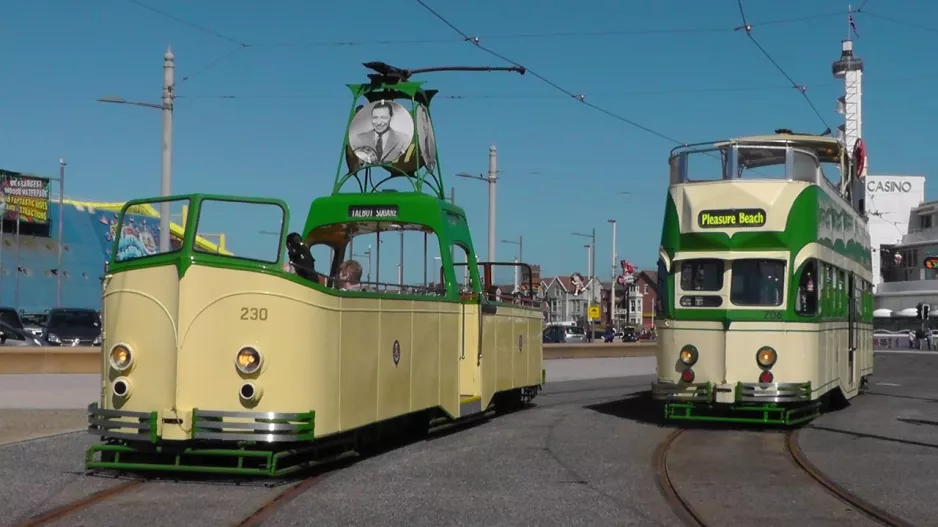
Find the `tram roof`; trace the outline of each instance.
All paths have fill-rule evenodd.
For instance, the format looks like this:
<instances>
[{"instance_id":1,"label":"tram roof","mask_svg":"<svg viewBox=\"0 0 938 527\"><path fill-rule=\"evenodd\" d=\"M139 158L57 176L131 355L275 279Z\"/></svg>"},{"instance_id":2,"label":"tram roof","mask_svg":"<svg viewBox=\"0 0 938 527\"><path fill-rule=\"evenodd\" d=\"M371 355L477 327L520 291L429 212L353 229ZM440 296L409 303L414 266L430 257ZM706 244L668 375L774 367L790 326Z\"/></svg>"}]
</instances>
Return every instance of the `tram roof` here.
<instances>
[{"instance_id":1,"label":"tram roof","mask_svg":"<svg viewBox=\"0 0 938 527\"><path fill-rule=\"evenodd\" d=\"M419 192L403 192L386 190L372 193L338 193L318 198L311 203L304 230L308 232L320 226L338 223L379 221L402 223L414 223L428 226L439 232L443 227L445 214L449 213L460 217L462 224L467 220L464 209L433 195Z\"/></svg>"},{"instance_id":2,"label":"tram roof","mask_svg":"<svg viewBox=\"0 0 938 527\"><path fill-rule=\"evenodd\" d=\"M769 146L791 145L798 146L813 151L821 162L840 162L845 146L835 137L792 133L780 133L764 135L746 136L717 141L683 145L672 149L672 157L686 151L697 150L699 146L707 145L715 149L723 148L733 145Z\"/></svg>"}]
</instances>

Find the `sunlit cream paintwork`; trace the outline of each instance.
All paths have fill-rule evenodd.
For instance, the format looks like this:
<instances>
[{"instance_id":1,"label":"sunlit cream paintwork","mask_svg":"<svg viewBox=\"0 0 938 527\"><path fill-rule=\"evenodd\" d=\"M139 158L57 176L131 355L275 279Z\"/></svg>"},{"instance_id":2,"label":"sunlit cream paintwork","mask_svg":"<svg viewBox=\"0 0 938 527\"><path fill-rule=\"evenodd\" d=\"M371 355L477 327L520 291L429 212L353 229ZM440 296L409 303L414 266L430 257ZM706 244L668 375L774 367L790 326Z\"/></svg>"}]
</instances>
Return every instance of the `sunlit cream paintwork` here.
<instances>
[{"instance_id":1,"label":"sunlit cream paintwork","mask_svg":"<svg viewBox=\"0 0 938 527\"><path fill-rule=\"evenodd\" d=\"M847 321L804 323L757 321L734 321L729 331L718 321L668 320L658 328L659 349L657 367L659 382L679 384L684 367L679 360L680 349L688 343L698 347L699 358L692 368L695 374L694 383L711 382L724 385L715 395L715 402L733 403L735 383L757 383L761 369L756 360L756 352L764 345L772 346L778 354L777 362L771 369L775 383L802 383L810 380L813 399L837 386L848 399L858 394L861 379L873 371L872 328L860 321L855 339L854 372L849 371ZM673 184L668 191L678 213L679 231L685 233L781 232L786 230L790 211L796 199L811 185L807 181L739 180ZM819 243L810 243L793 256L786 250L754 251L678 251L671 259L662 248L660 255L673 275L672 306L688 311L694 310L679 307L680 297L688 293L681 290L680 261L699 258L714 258L727 261L744 258L776 258L786 261L786 279L781 306L758 306L759 311L786 310L789 302L791 271L798 268L809 258L817 258L839 266L870 282L872 273L862 265ZM697 221L700 211L735 208L766 210L764 226L701 228ZM856 232L849 234L822 222L817 237L845 244L847 236L863 244L865 223L855 223ZM707 291L706 295L721 296L724 310L752 310L752 307L736 306L729 301L731 270L728 264L724 271L723 288L719 291ZM840 200L826 185L817 185L831 201Z\"/></svg>"},{"instance_id":2,"label":"sunlit cream paintwork","mask_svg":"<svg viewBox=\"0 0 938 527\"><path fill-rule=\"evenodd\" d=\"M102 371L101 403L104 408L131 411L151 412L155 409L172 408L175 403L177 357L175 341L177 336L180 289L176 267L163 266L112 275L103 294L104 312ZM109 352L116 344L125 344L131 349L132 361L129 369L121 372L112 369L108 361ZM131 379L131 393L125 397L116 397L112 391L114 380L122 376ZM120 429L126 433L136 433L134 429Z\"/></svg>"},{"instance_id":3,"label":"sunlit cream paintwork","mask_svg":"<svg viewBox=\"0 0 938 527\"><path fill-rule=\"evenodd\" d=\"M142 336L139 315L159 309L153 300L130 311L117 310L118 302L109 302L109 345L123 333L133 337L135 369L128 375L136 390L119 409L160 412L160 435L167 440L183 440L191 438L192 409L290 413L316 411L316 437L322 437L437 405L453 417L460 417L460 398L479 398L484 409L496 392L540 383L542 352L539 311L500 305L497 314L482 316L483 355L479 366L479 306L435 301L353 298L327 294L269 274L193 265L179 283L178 354L167 338L158 348L151 332L162 328L165 336L174 334L166 326L150 325ZM118 274L112 284L135 284L148 290L157 284L166 283L157 291L173 292L172 284L153 280L157 274L175 277L175 267L166 266ZM263 357L260 370L248 376L235 367L236 353L246 345L258 349ZM256 404L241 400L238 389L245 381L252 381L262 394ZM241 307L266 309L267 320L241 320ZM108 390L104 398L105 408L115 408L118 401ZM394 341L400 344L400 362L393 363ZM178 424L161 423L167 417L182 419ZM122 295L138 296L123 290Z\"/></svg>"}]
</instances>

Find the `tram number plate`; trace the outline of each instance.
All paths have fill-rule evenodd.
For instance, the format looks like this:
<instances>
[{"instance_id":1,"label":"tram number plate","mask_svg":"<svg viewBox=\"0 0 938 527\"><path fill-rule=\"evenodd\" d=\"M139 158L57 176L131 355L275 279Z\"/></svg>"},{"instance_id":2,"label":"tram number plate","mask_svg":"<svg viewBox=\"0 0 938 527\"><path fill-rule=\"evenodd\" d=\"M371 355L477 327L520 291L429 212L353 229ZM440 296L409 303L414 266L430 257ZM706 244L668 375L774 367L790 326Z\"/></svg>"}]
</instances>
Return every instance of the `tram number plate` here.
<instances>
[{"instance_id":1,"label":"tram number plate","mask_svg":"<svg viewBox=\"0 0 938 527\"><path fill-rule=\"evenodd\" d=\"M266 308L246 307L240 307L240 320L255 320L266 321L268 317L268 311Z\"/></svg>"},{"instance_id":2,"label":"tram number plate","mask_svg":"<svg viewBox=\"0 0 938 527\"><path fill-rule=\"evenodd\" d=\"M348 209L348 216L355 218L392 218L398 216L398 207L395 205L388 205L386 206L350 206Z\"/></svg>"},{"instance_id":3,"label":"tram number plate","mask_svg":"<svg viewBox=\"0 0 938 527\"><path fill-rule=\"evenodd\" d=\"M782 311L764 311L764 320L782 320Z\"/></svg>"}]
</instances>

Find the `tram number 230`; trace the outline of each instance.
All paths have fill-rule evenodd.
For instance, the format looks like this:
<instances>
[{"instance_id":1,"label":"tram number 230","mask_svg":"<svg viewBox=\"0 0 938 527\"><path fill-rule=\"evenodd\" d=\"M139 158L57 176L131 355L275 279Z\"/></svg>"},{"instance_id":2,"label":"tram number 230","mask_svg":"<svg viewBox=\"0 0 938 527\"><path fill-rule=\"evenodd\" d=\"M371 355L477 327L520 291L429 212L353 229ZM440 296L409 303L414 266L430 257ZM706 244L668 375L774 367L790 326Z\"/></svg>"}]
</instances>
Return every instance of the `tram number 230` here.
<instances>
[{"instance_id":1,"label":"tram number 230","mask_svg":"<svg viewBox=\"0 0 938 527\"><path fill-rule=\"evenodd\" d=\"M782 312L780 311L764 311L764 319L767 320L781 320L782 318Z\"/></svg>"},{"instance_id":2,"label":"tram number 230","mask_svg":"<svg viewBox=\"0 0 938 527\"><path fill-rule=\"evenodd\" d=\"M267 308L247 307L240 307L240 320L255 320L266 321L268 317L268 312Z\"/></svg>"}]
</instances>

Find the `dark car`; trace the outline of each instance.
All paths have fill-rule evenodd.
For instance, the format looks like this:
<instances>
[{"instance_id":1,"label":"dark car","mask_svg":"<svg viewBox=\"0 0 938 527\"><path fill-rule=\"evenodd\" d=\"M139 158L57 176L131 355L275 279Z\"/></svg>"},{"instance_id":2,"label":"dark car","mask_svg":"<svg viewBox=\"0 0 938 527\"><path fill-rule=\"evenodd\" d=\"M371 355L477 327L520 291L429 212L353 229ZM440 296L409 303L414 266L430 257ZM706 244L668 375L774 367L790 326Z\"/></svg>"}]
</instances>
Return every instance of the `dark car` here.
<instances>
[{"instance_id":1,"label":"dark car","mask_svg":"<svg viewBox=\"0 0 938 527\"><path fill-rule=\"evenodd\" d=\"M47 322L42 335L43 340L51 345L64 346L96 346L101 344L101 320L97 311L93 309L57 308L49 311Z\"/></svg>"},{"instance_id":2,"label":"dark car","mask_svg":"<svg viewBox=\"0 0 938 527\"><path fill-rule=\"evenodd\" d=\"M43 345L43 343L26 331L14 327L4 321L0 321L0 346L39 347Z\"/></svg>"},{"instance_id":3,"label":"dark car","mask_svg":"<svg viewBox=\"0 0 938 527\"><path fill-rule=\"evenodd\" d=\"M20 331L24 330L24 325L22 320L18 311L11 307L0 307L0 322L10 326Z\"/></svg>"}]
</instances>

